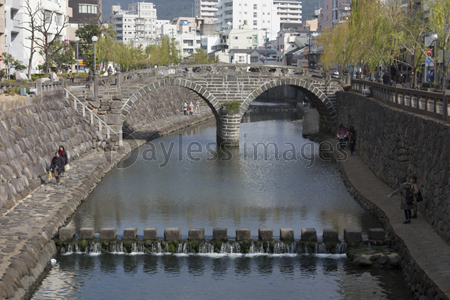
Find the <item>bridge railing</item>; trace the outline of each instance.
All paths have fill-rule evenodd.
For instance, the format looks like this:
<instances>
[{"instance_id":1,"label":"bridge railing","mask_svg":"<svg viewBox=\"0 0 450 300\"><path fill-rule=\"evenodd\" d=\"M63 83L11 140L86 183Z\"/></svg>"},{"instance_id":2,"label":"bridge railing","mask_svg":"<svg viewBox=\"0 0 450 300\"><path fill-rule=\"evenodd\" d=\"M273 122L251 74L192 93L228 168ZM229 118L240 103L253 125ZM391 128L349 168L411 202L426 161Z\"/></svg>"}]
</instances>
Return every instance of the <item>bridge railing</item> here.
<instances>
[{"instance_id":1,"label":"bridge railing","mask_svg":"<svg viewBox=\"0 0 450 300\"><path fill-rule=\"evenodd\" d=\"M401 86L392 86L366 80L358 79L352 79L351 84L353 90L361 92L364 90L369 90L372 97L378 100L386 102L397 107L408 111L433 117L441 119L448 120L450 94L446 93L439 93L419 90L400 87Z\"/></svg>"}]
</instances>

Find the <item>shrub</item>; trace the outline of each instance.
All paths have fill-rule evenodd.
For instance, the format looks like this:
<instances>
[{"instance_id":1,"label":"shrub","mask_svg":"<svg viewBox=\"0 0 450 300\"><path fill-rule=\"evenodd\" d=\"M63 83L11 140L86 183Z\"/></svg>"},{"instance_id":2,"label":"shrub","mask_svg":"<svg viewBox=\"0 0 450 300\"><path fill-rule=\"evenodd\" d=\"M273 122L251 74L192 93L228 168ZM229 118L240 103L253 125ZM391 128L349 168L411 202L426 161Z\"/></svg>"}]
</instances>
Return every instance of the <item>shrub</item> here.
<instances>
[{"instance_id":1,"label":"shrub","mask_svg":"<svg viewBox=\"0 0 450 300\"><path fill-rule=\"evenodd\" d=\"M240 107L241 107L241 103L237 101L231 101L229 102L225 102L223 105L223 107L225 107L227 111L231 112L235 112L239 111Z\"/></svg>"},{"instance_id":2,"label":"shrub","mask_svg":"<svg viewBox=\"0 0 450 300\"><path fill-rule=\"evenodd\" d=\"M10 95L14 95L15 93L15 88L13 87L8 87L7 89L6 87L5 93Z\"/></svg>"}]
</instances>

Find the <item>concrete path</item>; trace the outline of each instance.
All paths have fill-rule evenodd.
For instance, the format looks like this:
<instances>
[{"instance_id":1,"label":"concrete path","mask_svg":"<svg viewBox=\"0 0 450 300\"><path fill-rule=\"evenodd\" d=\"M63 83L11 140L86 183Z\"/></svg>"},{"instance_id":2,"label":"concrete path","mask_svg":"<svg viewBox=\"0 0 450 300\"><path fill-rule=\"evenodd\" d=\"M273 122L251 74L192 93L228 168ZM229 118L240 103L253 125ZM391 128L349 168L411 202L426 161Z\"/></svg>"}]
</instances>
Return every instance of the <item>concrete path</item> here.
<instances>
[{"instance_id":1,"label":"concrete path","mask_svg":"<svg viewBox=\"0 0 450 300\"><path fill-rule=\"evenodd\" d=\"M430 224L418 214L418 219L412 219L411 224L402 224L405 219L404 215L404 211L400 209L400 196L387 197L393 190L376 177L358 155L351 156L348 150L348 159L340 162L342 168L351 184L359 193L363 197L375 205L385 213L394 232L406 245L411 256L417 264L437 286L448 299L450 299L450 246L435 232ZM328 139L334 144L338 141L335 139Z\"/></svg>"},{"instance_id":2,"label":"concrete path","mask_svg":"<svg viewBox=\"0 0 450 300\"><path fill-rule=\"evenodd\" d=\"M66 176L62 178L61 185L56 185L55 179L48 181L48 177L44 178L47 182L43 184L21 201L14 207L0 215L0 300L7 299L20 299L24 297L32 285L39 280L52 255L57 251L51 239L56 232L76 211L81 203L106 173L110 171L120 160L126 157L127 153L114 152L92 152L77 160L70 162L71 169L66 172ZM153 122L146 127L145 132L150 133L154 136L160 136L184 128L213 117L211 111L204 110L200 115L188 116L176 115ZM127 140L123 141L125 148L129 150L145 143L144 139L136 139L129 148L126 144ZM137 134L142 138L145 134Z\"/></svg>"}]
</instances>

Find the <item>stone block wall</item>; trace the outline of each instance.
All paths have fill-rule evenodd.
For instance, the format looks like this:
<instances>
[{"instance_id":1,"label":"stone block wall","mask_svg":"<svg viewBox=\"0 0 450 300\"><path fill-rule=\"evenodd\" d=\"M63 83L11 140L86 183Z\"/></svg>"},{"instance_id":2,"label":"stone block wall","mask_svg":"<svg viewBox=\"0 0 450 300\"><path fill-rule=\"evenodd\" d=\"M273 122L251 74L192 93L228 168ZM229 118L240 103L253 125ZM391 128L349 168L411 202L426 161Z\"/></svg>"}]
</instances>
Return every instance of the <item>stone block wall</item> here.
<instances>
[{"instance_id":1,"label":"stone block wall","mask_svg":"<svg viewBox=\"0 0 450 300\"><path fill-rule=\"evenodd\" d=\"M274 102L297 101L301 101L304 97L303 93L296 88L291 86L286 85L284 86L278 86L273 88L266 91L255 99L255 101L266 101Z\"/></svg>"},{"instance_id":2,"label":"stone block wall","mask_svg":"<svg viewBox=\"0 0 450 300\"><path fill-rule=\"evenodd\" d=\"M18 200L22 199L41 184L43 179L47 178L46 170L50 165L52 157L62 144L68 152L69 161L76 159L95 148L102 146L103 138L95 129L89 125L88 121L78 114L73 107L73 103L60 96L48 98L28 106L0 112L0 213L15 205Z\"/></svg>"},{"instance_id":3,"label":"stone block wall","mask_svg":"<svg viewBox=\"0 0 450 300\"><path fill-rule=\"evenodd\" d=\"M152 121L177 114L182 114L184 101L191 102L195 105L198 98L202 106L207 106L206 102L199 96L190 90L182 87L161 87L147 94L136 103L131 109L124 123L123 127L124 133L130 133L135 131Z\"/></svg>"},{"instance_id":4,"label":"stone block wall","mask_svg":"<svg viewBox=\"0 0 450 300\"><path fill-rule=\"evenodd\" d=\"M450 128L450 124L445 124L440 121L406 112L386 105L352 92L338 92L338 123L342 123L346 126L354 125L357 135L356 150L375 175L393 188L399 187L399 178L411 175L416 175L424 201L419 204L419 211L447 243L450 243Z\"/></svg>"}]
</instances>

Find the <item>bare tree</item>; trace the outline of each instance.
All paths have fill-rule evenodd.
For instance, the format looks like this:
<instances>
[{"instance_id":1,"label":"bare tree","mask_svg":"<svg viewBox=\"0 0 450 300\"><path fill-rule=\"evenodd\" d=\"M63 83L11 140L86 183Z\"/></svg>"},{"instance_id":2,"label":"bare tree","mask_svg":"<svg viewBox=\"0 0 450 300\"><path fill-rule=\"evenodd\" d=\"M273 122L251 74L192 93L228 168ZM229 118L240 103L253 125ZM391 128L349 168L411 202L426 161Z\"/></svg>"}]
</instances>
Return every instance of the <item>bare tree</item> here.
<instances>
[{"instance_id":1,"label":"bare tree","mask_svg":"<svg viewBox=\"0 0 450 300\"><path fill-rule=\"evenodd\" d=\"M28 18L28 22L21 22L20 26L16 26L16 28L29 32L30 36L25 39L30 40L30 45L22 45L26 48L30 49L30 54L28 66L28 77L30 80L32 64L34 54L37 50L36 51L37 46L35 42L36 32L39 20L37 16L41 9L41 5L39 2L35 8L32 7L29 0L26 0L25 4L23 7L24 13Z\"/></svg>"},{"instance_id":2,"label":"bare tree","mask_svg":"<svg viewBox=\"0 0 450 300\"><path fill-rule=\"evenodd\" d=\"M68 17L62 14L59 14L53 11L47 10L41 7L37 14L38 20L38 24L35 31L38 33L35 37L35 42L42 50L45 55L46 66L45 71L49 73L50 58L51 54L50 51L50 47L58 41L62 32L67 27L68 21ZM61 48L53 49L56 47L52 47L53 51L59 51L63 46L59 47Z\"/></svg>"}]
</instances>

